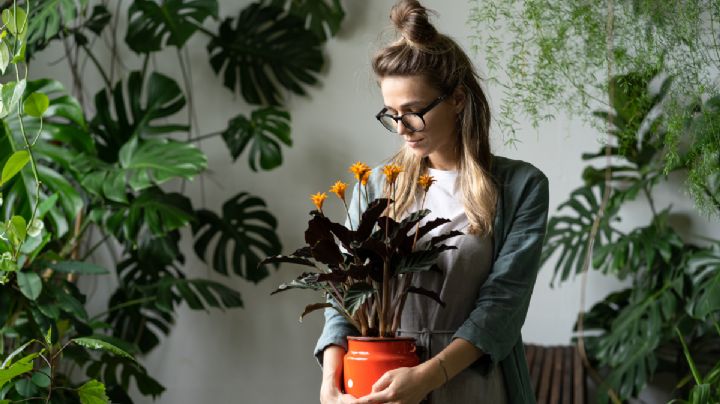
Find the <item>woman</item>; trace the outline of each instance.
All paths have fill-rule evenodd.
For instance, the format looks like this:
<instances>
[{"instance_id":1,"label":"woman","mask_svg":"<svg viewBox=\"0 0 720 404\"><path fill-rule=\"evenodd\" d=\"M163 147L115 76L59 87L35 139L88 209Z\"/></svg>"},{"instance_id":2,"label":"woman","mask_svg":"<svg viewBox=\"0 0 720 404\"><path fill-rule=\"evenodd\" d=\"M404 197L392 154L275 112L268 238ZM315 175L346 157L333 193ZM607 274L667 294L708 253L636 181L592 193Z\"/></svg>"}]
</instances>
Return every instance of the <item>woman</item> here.
<instances>
[{"instance_id":1,"label":"woman","mask_svg":"<svg viewBox=\"0 0 720 404\"><path fill-rule=\"evenodd\" d=\"M413 336L424 349L419 366L388 371L373 387L373 393L359 399L342 393L342 360L347 348L346 336L359 334L334 309L326 309L326 323L314 353L324 370L320 397L321 403L390 403L417 404L427 397L435 404L452 403L534 403L534 399L520 334L535 281L546 226L548 206L548 181L544 174L530 164L491 155L489 138L490 113L488 104L470 59L453 40L437 32L428 20L428 11L415 0L401 0L392 9L391 18L401 38L379 51L373 58L372 65L382 92L384 107L376 117L387 129L403 137L406 143L390 161L405 168L397 184L397 217L419 208L418 176L429 173L437 180L428 193L425 207L433 212L427 220L437 217L450 218L451 222L435 231L462 230L466 235L452 239L458 249L445 252L438 263L445 274L442 278L430 272L414 278L415 285L438 291L446 304L444 308L423 297L408 296L398 335ZM376 168L371 179L370 199L389 193L381 188L381 170ZM354 195L349 212L357 212L357 202L364 208L364 199Z\"/></svg>"}]
</instances>

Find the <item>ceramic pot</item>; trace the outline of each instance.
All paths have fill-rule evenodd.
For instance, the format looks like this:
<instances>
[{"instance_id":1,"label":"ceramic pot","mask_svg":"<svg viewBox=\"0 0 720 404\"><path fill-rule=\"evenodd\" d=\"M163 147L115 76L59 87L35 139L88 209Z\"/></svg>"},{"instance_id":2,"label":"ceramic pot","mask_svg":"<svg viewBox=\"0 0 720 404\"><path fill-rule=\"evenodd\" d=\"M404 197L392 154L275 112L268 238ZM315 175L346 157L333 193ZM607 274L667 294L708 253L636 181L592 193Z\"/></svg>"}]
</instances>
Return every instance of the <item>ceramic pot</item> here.
<instances>
[{"instance_id":1,"label":"ceramic pot","mask_svg":"<svg viewBox=\"0 0 720 404\"><path fill-rule=\"evenodd\" d=\"M402 367L411 367L419 364L419 359L416 350L415 338L406 337L381 338L377 337L348 337L348 350L344 357L344 380L345 392L359 398L371 393L373 385L385 372Z\"/></svg>"}]
</instances>

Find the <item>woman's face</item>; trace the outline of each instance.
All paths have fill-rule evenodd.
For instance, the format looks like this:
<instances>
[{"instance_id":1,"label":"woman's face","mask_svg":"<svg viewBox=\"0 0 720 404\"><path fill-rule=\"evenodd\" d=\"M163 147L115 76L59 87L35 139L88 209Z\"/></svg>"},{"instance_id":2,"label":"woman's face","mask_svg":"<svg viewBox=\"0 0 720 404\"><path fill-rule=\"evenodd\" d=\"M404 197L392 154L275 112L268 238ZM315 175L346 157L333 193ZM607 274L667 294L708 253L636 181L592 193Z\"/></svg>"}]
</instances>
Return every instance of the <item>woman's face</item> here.
<instances>
[{"instance_id":1,"label":"woman's face","mask_svg":"<svg viewBox=\"0 0 720 404\"><path fill-rule=\"evenodd\" d=\"M410 131L402 122L398 122L397 127L398 135L402 136L405 141L405 147L409 148L419 157L428 157L433 168L444 170L456 169L455 143L458 139L456 123L457 117L462 107L462 95L457 92L449 95L422 116L425 122L424 129L414 132ZM410 112L419 112L431 104L441 96L446 95L429 85L423 76L387 76L380 79L380 86L387 114L398 116Z\"/></svg>"}]
</instances>

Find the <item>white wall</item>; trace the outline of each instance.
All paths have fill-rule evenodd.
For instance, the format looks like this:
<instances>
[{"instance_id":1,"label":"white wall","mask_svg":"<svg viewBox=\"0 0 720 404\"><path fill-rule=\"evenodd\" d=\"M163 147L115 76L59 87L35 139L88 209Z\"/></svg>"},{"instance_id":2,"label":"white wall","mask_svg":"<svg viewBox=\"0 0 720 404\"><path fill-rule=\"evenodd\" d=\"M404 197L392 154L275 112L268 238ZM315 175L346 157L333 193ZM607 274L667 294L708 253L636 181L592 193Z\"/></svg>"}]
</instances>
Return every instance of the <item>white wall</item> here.
<instances>
[{"instance_id":1,"label":"white wall","mask_svg":"<svg viewBox=\"0 0 720 404\"><path fill-rule=\"evenodd\" d=\"M372 118L382 104L379 92L370 74L369 57L381 44L379 32L388 27L391 1L370 0L366 1L345 1L347 16L340 34L329 41L326 48L327 64L318 87L310 89L310 97L290 96L294 146L284 150L284 165L271 172L252 173L243 155L234 165L219 137L201 143L209 158L210 173L203 181L197 180L189 185L196 208L204 206L218 211L223 201L243 190L263 197L279 221L279 231L286 253L303 244L303 233L311 206L307 195L327 189L336 179L350 180L347 167L357 159L378 165L400 145L399 138L388 133ZM168 388L159 403L317 403L320 371L311 353L322 326L322 316L316 312L300 324L296 321L305 304L319 300L309 293L292 292L270 297L271 289L296 275L298 268L284 268L255 286L237 277L226 278L213 273L194 255L189 240L185 243L188 275L209 277L241 290L245 309L210 313L190 311L184 306L179 310L177 324L166 341L143 361L152 375ZM544 171L551 181L551 212L580 184L581 152L597 150L599 134L563 117L536 130L523 130L518 134L522 142L515 148L503 147L503 140L496 135L494 142L496 154L529 161ZM549 284L553 269L548 265L540 272L523 333L526 341L545 344L568 344L579 307L579 279L552 289ZM198 37L189 44L193 64L194 86L200 134L222 130L231 116L249 110L242 100L225 89L206 63L205 38ZM469 2L429 0L424 3L439 12L436 26L470 50ZM676 182L659 193L661 207L673 200L673 206L691 214L686 227L696 234L708 233L713 225L693 216L680 183ZM65 64L48 65L63 53L57 43L32 65L33 76L59 78L69 87L71 81ZM589 277L587 307L618 286L620 282L592 273ZM103 300L113 281L109 278L82 282L91 292L95 304ZM162 72L180 78L173 48L155 61ZM627 212L627 226L646 223L648 215L642 203L637 204ZM221 0L221 16L235 15L248 1ZM123 50L125 64L133 68L140 65L133 55ZM342 209L330 199L327 210L339 220ZM489 93L494 107L499 105L500 91L490 86ZM99 82L89 66L85 84ZM482 55L474 56L483 77ZM97 262L108 262L101 251ZM205 188L204 205L200 189Z\"/></svg>"}]
</instances>

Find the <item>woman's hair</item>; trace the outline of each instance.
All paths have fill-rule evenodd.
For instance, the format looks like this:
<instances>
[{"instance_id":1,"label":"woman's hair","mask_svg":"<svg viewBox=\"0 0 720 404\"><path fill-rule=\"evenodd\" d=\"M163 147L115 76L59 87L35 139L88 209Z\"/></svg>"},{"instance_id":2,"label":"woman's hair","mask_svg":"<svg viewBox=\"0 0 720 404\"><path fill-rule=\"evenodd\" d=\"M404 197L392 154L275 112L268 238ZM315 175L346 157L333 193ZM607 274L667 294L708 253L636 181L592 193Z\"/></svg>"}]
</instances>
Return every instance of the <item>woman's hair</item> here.
<instances>
[{"instance_id":1,"label":"woman's hair","mask_svg":"<svg viewBox=\"0 0 720 404\"><path fill-rule=\"evenodd\" d=\"M469 233L487 235L492 233L497 199L497 188L491 176L491 158L489 131L491 116L487 99L480 85L478 76L469 58L454 40L438 32L428 19L428 10L415 0L399 0L391 11L391 19L400 35L398 40L379 50L373 58L372 65L375 75L380 79L389 76L420 76L443 94L451 94L458 86L465 92L464 109L459 113L457 121L457 147L455 151L459 164L458 168L464 208L470 223ZM398 153L391 158L391 162L404 167L404 173L398 177L396 188L397 201L392 213L395 219L401 218L416 200L420 190L417 181L420 175L426 173L428 166L428 158L419 158L405 145ZM390 195L389 187L386 183L385 195Z\"/></svg>"}]
</instances>

